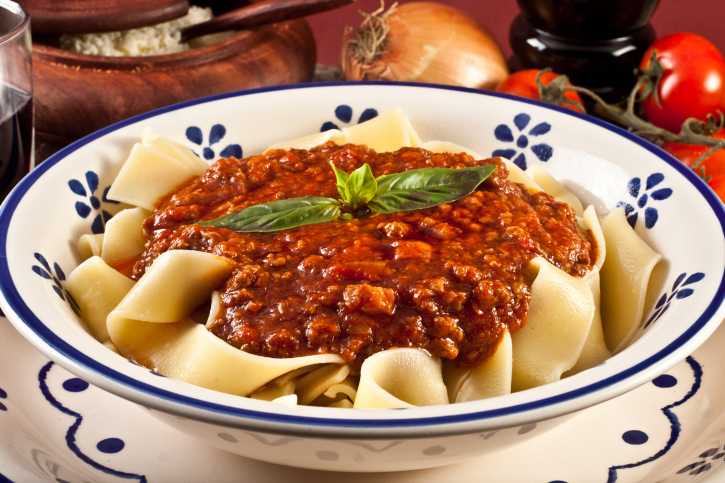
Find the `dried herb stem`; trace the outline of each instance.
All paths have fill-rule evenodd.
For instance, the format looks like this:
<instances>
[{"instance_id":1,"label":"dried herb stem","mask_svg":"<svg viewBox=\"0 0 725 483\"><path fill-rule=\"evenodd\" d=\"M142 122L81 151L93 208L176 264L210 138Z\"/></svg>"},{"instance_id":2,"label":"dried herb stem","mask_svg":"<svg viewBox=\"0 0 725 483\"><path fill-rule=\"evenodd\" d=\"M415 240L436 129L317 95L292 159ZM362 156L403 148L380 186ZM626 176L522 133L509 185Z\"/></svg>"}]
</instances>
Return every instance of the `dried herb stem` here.
<instances>
[{"instance_id":1,"label":"dried herb stem","mask_svg":"<svg viewBox=\"0 0 725 483\"><path fill-rule=\"evenodd\" d=\"M395 12L398 4L394 3L388 10L385 10L384 0L381 0L381 4L380 8L370 13L359 11L364 19L355 35L348 42L357 58L366 63L372 63L387 52L385 46L389 30L388 17Z\"/></svg>"}]
</instances>

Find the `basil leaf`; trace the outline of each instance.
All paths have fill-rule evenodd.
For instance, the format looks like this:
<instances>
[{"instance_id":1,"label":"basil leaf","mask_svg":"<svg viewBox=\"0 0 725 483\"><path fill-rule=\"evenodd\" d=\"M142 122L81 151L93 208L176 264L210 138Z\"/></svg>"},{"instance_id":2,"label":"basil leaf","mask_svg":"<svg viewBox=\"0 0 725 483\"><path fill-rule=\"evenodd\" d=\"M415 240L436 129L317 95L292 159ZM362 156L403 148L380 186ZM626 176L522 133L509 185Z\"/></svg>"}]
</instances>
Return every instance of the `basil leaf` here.
<instances>
[{"instance_id":1,"label":"basil leaf","mask_svg":"<svg viewBox=\"0 0 725 483\"><path fill-rule=\"evenodd\" d=\"M346 200L350 205L353 210L365 205L375 196L377 189L377 183L375 178L372 173L369 165L366 163L351 173L348 178L345 189L348 198Z\"/></svg>"},{"instance_id":2,"label":"basil leaf","mask_svg":"<svg viewBox=\"0 0 725 483\"><path fill-rule=\"evenodd\" d=\"M339 201L329 198L305 196L307 197L286 199L255 205L229 214L216 219L198 223L201 226L209 226L222 227L237 232L270 232L293 228L306 225L331 221L339 217L341 213L341 207Z\"/></svg>"},{"instance_id":3,"label":"basil leaf","mask_svg":"<svg viewBox=\"0 0 725 483\"><path fill-rule=\"evenodd\" d=\"M346 190L346 186L348 181L349 175L344 171L336 167L332 161L329 162L336 176L336 184L338 191L345 202L350 203Z\"/></svg>"},{"instance_id":4,"label":"basil leaf","mask_svg":"<svg viewBox=\"0 0 725 483\"><path fill-rule=\"evenodd\" d=\"M469 195L496 169L496 165L487 165L460 169L438 168L426 168L413 170L377 177L377 192L367 206L372 210L378 213L384 214L428 208L444 203L456 201Z\"/></svg>"}]
</instances>

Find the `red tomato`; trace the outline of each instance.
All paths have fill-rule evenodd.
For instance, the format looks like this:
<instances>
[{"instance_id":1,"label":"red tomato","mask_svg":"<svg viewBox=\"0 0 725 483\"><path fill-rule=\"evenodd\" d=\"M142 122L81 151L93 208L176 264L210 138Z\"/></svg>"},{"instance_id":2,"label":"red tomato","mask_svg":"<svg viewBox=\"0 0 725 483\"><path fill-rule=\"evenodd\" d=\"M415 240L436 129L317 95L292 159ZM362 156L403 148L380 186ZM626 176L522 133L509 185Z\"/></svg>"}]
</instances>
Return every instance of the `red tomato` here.
<instances>
[{"instance_id":1,"label":"red tomato","mask_svg":"<svg viewBox=\"0 0 725 483\"><path fill-rule=\"evenodd\" d=\"M539 70L532 69L519 71L512 74L505 79L497 86L496 91L515 95L537 100L541 100L536 80ZM547 85L559 75L552 72L547 72L542 75L541 80L544 85ZM582 101L578 93L573 91L566 91L565 97L582 105ZM581 110L571 105L565 104L559 104L560 106L567 107L576 111L581 112Z\"/></svg>"},{"instance_id":2,"label":"red tomato","mask_svg":"<svg viewBox=\"0 0 725 483\"><path fill-rule=\"evenodd\" d=\"M696 171L701 177L708 176L711 177L707 183L723 202L725 202L725 149L720 149L706 158L699 166ZM670 142L665 142L662 146L663 149L675 157L689 167L703 154L711 148L705 146L682 144ZM725 130L722 130L712 136L718 139L725 139Z\"/></svg>"},{"instance_id":3,"label":"red tomato","mask_svg":"<svg viewBox=\"0 0 725 483\"><path fill-rule=\"evenodd\" d=\"M708 185L715 193L720 199L722 201L725 203L725 175L713 175L709 182L708 180Z\"/></svg>"},{"instance_id":4,"label":"red tomato","mask_svg":"<svg viewBox=\"0 0 725 483\"><path fill-rule=\"evenodd\" d=\"M675 157L689 167L703 154L711 148L705 146L684 144L669 142L665 142L662 146L663 149ZM698 174L703 175L701 169L703 166L705 170L704 174L713 176L718 175L725 175L725 149L721 149L712 154L701 163L697 170ZM725 130L721 130L711 137L721 139L725 139Z\"/></svg>"},{"instance_id":5,"label":"red tomato","mask_svg":"<svg viewBox=\"0 0 725 483\"><path fill-rule=\"evenodd\" d=\"M651 45L645 53L640 65L640 69L647 69L650 65L651 52L655 49L657 58L664 68L664 72L656 88L661 106L657 105L654 95L647 96L642 102L645 113L650 122L671 132L679 133L683 122L691 116L705 122L709 113L717 116L717 110L725 111L725 60L719 50L705 38L689 33L675 33L661 38Z\"/></svg>"}]
</instances>

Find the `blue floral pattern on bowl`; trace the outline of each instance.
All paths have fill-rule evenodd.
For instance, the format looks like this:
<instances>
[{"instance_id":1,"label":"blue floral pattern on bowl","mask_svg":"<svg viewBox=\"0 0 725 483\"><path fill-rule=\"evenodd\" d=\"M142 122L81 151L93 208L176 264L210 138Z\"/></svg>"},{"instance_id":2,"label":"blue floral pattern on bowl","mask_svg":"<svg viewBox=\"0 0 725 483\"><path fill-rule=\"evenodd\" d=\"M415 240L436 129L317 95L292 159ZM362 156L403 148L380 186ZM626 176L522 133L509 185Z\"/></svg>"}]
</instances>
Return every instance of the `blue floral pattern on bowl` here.
<instances>
[{"instance_id":1,"label":"blue floral pattern on bowl","mask_svg":"<svg viewBox=\"0 0 725 483\"><path fill-rule=\"evenodd\" d=\"M686 298L690 296L694 293L694 289L690 285L694 284L705 278L705 274L701 272L692 273L688 278L687 273L681 273L677 278L673 284L671 291L662 295L655 306L655 311L652 316L648 319L644 326L646 328L658 320L669 308L673 300L678 300Z\"/></svg>"},{"instance_id":2,"label":"blue floral pattern on bowl","mask_svg":"<svg viewBox=\"0 0 725 483\"><path fill-rule=\"evenodd\" d=\"M345 124L351 123L353 116L353 109L351 106L342 104L336 107L334 113L337 120ZM361 114L356 122L359 124L374 118L378 116L378 110L371 108L366 108ZM320 127L320 132L336 129L340 129L339 124L331 121L327 121Z\"/></svg>"},{"instance_id":3,"label":"blue floral pattern on bowl","mask_svg":"<svg viewBox=\"0 0 725 483\"><path fill-rule=\"evenodd\" d=\"M654 227L659 217L658 210L654 207L647 205L650 200L657 201L667 200L673 193L672 188L660 188L652 190L657 186L666 178L662 173L654 173L646 178L644 190L642 190L642 180L638 177L633 178L628 182L627 187L628 193L636 200L632 202L619 201L617 207L625 207L625 214L630 225L634 228L637 222L641 210L644 214L645 227L649 229Z\"/></svg>"},{"instance_id":4,"label":"blue floral pattern on bowl","mask_svg":"<svg viewBox=\"0 0 725 483\"><path fill-rule=\"evenodd\" d=\"M104 233L105 229L105 224L113 217L110 213L102 208L102 203L113 204L119 204L119 202L106 198L111 185L104 188L101 200L94 194L99 187L99 178L97 174L92 171L85 172L85 179L88 189L88 191L81 181L74 179L68 180L68 185L72 192L85 198L83 201L77 201L75 204L76 213L82 218L88 218L95 209L97 213L93 220L91 227L92 233L97 234Z\"/></svg>"},{"instance_id":5,"label":"blue floral pattern on bowl","mask_svg":"<svg viewBox=\"0 0 725 483\"><path fill-rule=\"evenodd\" d=\"M82 450L77 441L77 436L84 419L82 415L66 406L54 395L48 383L48 374L55 365L52 361L44 365L38 375L39 388L46 400L56 409L62 413L74 418L74 422L67 430L65 439L68 447L75 456L94 469L119 478L137 480L141 483L146 483L148 479L144 475L121 471L111 468L92 458ZM95 446L99 452L108 455L119 453L124 449L125 443L121 438L111 437L97 442ZM85 391L90 387L87 382L79 378L74 377L64 381L61 388L68 393L80 393Z\"/></svg>"},{"instance_id":6,"label":"blue floral pattern on bowl","mask_svg":"<svg viewBox=\"0 0 725 483\"><path fill-rule=\"evenodd\" d=\"M52 268L44 256L36 252L33 257L40 263L40 266L36 265L32 265L32 271L44 279L48 280L53 282L53 290L63 301L67 302L76 315L80 315L80 308L70 293L64 288L63 283L66 279L65 273L57 263L54 263Z\"/></svg>"},{"instance_id":7,"label":"blue floral pattern on bowl","mask_svg":"<svg viewBox=\"0 0 725 483\"><path fill-rule=\"evenodd\" d=\"M541 143L530 145L531 142L530 137L538 137L546 134L551 131L552 127L548 122L540 122L535 125L525 133L523 132L529 125L532 119L530 115L525 113L520 113L513 118L514 130L508 124L500 124L495 128L494 133L495 138L499 141L507 143L515 143L515 148L509 148L497 149L493 151L492 156L497 157L502 157L510 160L523 170L527 170L527 162L526 153L530 150L540 161L545 162L549 161L553 155L554 151L553 147L545 143Z\"/></svg>"},{"instance_id":8,"label":"blue floral pattern on bowl","mask_svg":"<svg viewBox=\"0 0 725 483\"><path fill-rule=\"evenodd\" d=\"M210 129L208 139L208 144L204 147L204 136L201 128L194 126L189 126L185 132L185 136L189 141L202 148L201 157L207 160L214 160L217 156L213 146L221 141L226 135L227 131L225 126L221 124L214 124ZM240 160L243 156L243 150L241 145L235 143L225 146L219 153L218 157L227 158L234 157ZM193 151L198 155L197 151Z\"/></svg>"}]
</instances>

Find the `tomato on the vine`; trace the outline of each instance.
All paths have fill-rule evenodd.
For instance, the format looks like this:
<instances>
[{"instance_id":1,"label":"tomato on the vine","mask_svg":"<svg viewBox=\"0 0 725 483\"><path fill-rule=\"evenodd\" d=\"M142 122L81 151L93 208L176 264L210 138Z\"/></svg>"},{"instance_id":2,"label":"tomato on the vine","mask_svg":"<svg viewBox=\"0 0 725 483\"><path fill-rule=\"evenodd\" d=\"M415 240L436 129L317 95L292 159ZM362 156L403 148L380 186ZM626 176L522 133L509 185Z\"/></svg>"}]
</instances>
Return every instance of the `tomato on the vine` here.
<instances>
[{"instance_id":1,"label":"tomato on the vine","mask_svg":"<svg viewBox=\"0 0 725 483\"><path fill-rule=\"evenodd\" d=\"M666 151L685 164L686 166L691 167L696 160L711 148L699 145L683 144L671 142L664 142L661 147ZM725 175L725 149L721 149L716 151L705 159L698 167L696 171L701 177L720 175ZM725 130L721 130L711 136L716 139L725 139Z\"/></svg>"},{"instance_id":2,"label":"tomato on the vine","mask_svg":"<svg viewBox=\"0 0 725 483\"><path fill-rule=\"evenodd\" d=\"M695 170L696 173L706 180L711 189L725 202L725 149L721 149L716 151L705 159ZM666 142L660 147L685 164L686 166L691 167L698 158L707 152L710 148L705 146ZM722 130L711 136L717 139L725 139L725 130Z\"/></svg>"},{"instance_id":3,"label":"tomato on the vine","mask_svg":"<svg viewBox=\"0 0 725 483\"><path fill-rule=\"evenodd\" d=\"M536 80L537 76L541 70L530 69L516 72L510 75L497 86L496 91L515 95L537 100L542 100L539 91ZM552 72L544 72L541 77L541 83L545 86L560 75ZM582 101L578 93L574 91L567 91L564 95L568 99L581 105ZM559 103L559 105L582 113L582 110L570 104Z\"/></svg>"},{"instance_id":4,"label":"tomato on the vine","mask_svg":"<svg viewBox=\"0 0 725 483\"><path fill-rule=\"evenodd\" d=\"M722 54L713 44L703 37L689 33L675 33L661 38L654 42L645 53L639 68L650 72L652 51L656 51L655 57L663 67L660 78L653 87L654 91L645 97L642 104L645 114L650 122L673 133L679 133L683 122L690 117L706 122L708 114L718 117L718 110L725 112L725 60Z\"/></svg>"},{"instance_id":5,"label":"tomato on the vine","mask_svg":"<svg viewBox=\"0 0 725 483\"><path fill-rule=\"evenodd\" d=\"M722 201L725 203L725 175L718 174L712 176L712 178L708 181L708 185L715 193L720 199Z\"/></svg>"}]
</instances>

